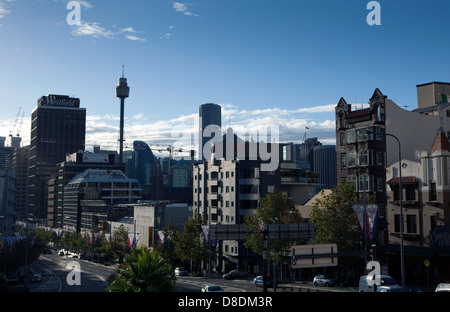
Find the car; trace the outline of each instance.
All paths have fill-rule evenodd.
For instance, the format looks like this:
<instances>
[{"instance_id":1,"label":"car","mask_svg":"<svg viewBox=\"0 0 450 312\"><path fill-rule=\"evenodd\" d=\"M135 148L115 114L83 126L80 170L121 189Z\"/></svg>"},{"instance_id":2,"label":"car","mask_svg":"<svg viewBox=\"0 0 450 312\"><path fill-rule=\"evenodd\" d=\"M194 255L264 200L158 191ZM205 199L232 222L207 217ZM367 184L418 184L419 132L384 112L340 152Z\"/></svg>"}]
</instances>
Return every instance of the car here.
<instances>
[{"instance_id":1,"label":"car","mask_svg":"<svg viewBox=\"0 0 450 312\"><path fill-rule=\"evenodd\" d=\"M65 255L63 251L61 251L57 254L60 256L64 256Z\"/></svg>"},{"instance_id":2,"label":"car","mask_svg":"<svg viewBox=\"0 0 450 312\"><path fill-rule=\"evenodd\" d=\"M217 285L208 285L202 288L202 292L224 292L223 288L221 286Z\"/></svg>"},{"instance_id":3,"label":"car","mask_svg":"<svg viewBox=\"0 0 450 312\"><path fill-rule=\"evenodd\" d=\"M419 287L411 286L407 286L402 288L402 292L423 292L423 290Z\"/></svg>"},{"instance_id":4,"label":"car","mask_svg":"<svg viewBox=\"0 0 450 312\"><path fill-rule=\"evenodd\" d=\"M405 289L402 287L398 285L389 285L387 286L377 286L377 292L405 292Z\"/></svg>"},{"instance_id":5,"label":"car","mask_svg":"<svg viewBox=\"0 0 450 312\"><path fill-rule=\"evenodd\" d=\"M183 267L176 267L174 271L175 276L186 276L187 274L187 270Z\"/></svg>"},{"instance_id":6,"label":"car","mask_svg":"<svg viewBox=\"0 0 450 312\"><path fill-rule=\"evenodd\" d=\"M322 274L320 275L316 275L313 280L313 284L316 286L323 286L328 287L335 286L336 280L333 278L328 277L327 275Z\"/></svg>"},{"instance_id":7,"label":"car","mask_svg":"<svg viewBox=\"0 0 450 312\"><path fill-rule=\"evenodd\" d=\"M31 282L40 282L42 281L42 277L41 274L34 274L31 278Z\"/></svg>"},{"instance_id":8,"label":"car","mask_svg":"<svg viewBox=\"0 0 450 312\"><path fill-rule=\"evenodd\" d=\"M450 284L448 283L441 283L439 284L438 284L435 290L435 292L450 292Z\"/></svg>"},{"instance_id":9,"label":"car","mask_svg":"<svg viewBox=\"0 0 450 312\"><path fill-rule=\"evenodd\" d=\"M359 286L359 292L375 292L375 290L374 285L370 285L368 281L367 275L365 275L360 277ZM387 275L380 275L379 277L380 281L380 285L377 285L377 289L381 286L399 286L397 282L391 276Z\"/></svg>"},{"instance_id":10,"label":"car","mask_svg":"<svg viewBox=\"0 0 450 312\"><path fill-rule=\"evenodd\" d=\"M254 286L255 285L257 287L263 287L263 284L264 280L262 276L258 276L253 279ZM267 287L273 288L274 284L272 279L267 279Z\"/></svg>"},{"instance_id":11,"label":"car","mask_svg":"<svg viewBox=\"0 0 450 312\"><path fill-rule=\"evenodd\" d=\"M231 280L234 279L241 278L245 278L246 274L243 272L236 269L233 270L223 275L223 279Z\"/></svg>"}]
</instances>

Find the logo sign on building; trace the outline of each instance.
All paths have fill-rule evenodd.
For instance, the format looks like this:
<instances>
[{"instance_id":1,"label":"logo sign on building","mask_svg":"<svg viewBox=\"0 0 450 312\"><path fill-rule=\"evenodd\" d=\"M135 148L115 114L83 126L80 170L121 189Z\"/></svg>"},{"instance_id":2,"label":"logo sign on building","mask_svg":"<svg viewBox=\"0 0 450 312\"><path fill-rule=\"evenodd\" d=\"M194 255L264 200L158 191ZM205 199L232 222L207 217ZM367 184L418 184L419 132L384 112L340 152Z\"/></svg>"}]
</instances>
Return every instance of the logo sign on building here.
<instances>
[{"instance_id":1,"label":"logo sign on building","mask_svg":"<svg viewBox=\"0 0 450 312\"><path fill-rule=\"evenodd\" d=\"M108 163L109 161L109 155L107 154L92 154L84 153L83 156L83 163L87 163L85 162L92 163Z\"/></svg>"},{"instance_id":2,"label":"logo sign on building","mask_svg":"<svg viewBox=\"0 0 450 312\"><path fill-rule=\"evenodd\" d=\"M437 226L435 230L430 231L430 246L432 247L436 247L440 248L445 247L450 247L450 227L448 226Z\"/></svg>"},{"instance_id":3,"label":"logo sign on building","mask_svg":"<svg viewBox=\"0 0 450 312\"><path fill-rule=\"evenodd\" d=\"M80 107L80 99L78 98L70 98L69 96L63 95L46 95L48 96L43 96L39 99L38 104L38 106L51 106L70 107Z\"/></svg>"}]
</instances>

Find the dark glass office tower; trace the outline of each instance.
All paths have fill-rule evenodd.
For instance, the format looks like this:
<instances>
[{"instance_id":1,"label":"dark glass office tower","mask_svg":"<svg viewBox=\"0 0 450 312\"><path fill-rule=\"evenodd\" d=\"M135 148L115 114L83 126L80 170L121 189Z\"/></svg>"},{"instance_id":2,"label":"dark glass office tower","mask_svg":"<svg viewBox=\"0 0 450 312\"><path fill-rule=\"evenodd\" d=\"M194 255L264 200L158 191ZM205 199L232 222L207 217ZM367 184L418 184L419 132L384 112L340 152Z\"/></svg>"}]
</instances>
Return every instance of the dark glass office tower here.
<instances>
[{"instance_id":1,"label":"dark glass office tower","mask_svg":"<svg viewBox=\"0 0 450 312\"><path fill-rule=\"evenodd\" d=\"M30 151L30 164L28 214L35 222L40 222L44 223L47 218L47 184L49 179L54 172L56 164L65 161L66 155L85 150L86 115L86 108L80 108L80 99L62 95L49 95L40 97L37 103L37 107L32 111Z\"/></svg>"},{"instance_id":2,"label":"dark glass office tower","mask_svg":"<svg viewBox=\"0 0 450 312\"><path fill-rule=\"evenodd\" d=\"M210 135L208 130L205 133L205 129L209 126L214 126L216 131L221 131L221 106L216 104L210 103L200 105L199 110L199 160L205 160L204 149L205 144L213 138L214 138L214 134ZM210 151L211 145L206 148ZM221 137L221 133L219 133L218 140Z\"/></svg>"}]
</instances>

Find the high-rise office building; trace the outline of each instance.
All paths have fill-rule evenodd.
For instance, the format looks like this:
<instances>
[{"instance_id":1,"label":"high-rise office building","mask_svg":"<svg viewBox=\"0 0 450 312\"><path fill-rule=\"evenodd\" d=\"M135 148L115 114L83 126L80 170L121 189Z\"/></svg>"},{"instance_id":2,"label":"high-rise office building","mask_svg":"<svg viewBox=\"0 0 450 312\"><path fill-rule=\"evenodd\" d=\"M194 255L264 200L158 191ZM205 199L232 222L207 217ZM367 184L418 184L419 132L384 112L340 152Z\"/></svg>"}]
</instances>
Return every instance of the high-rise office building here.
<instances>
[{"instance_id":1,"label":"high-rise office building","mask_svg":"<svg viewBox=\"0 0 450 312\"><path fill-rule=\"evenodd\" d=\"M80 107L80 99L62 95L49 95L40 97L37 103L37 107L32 111L30 150L30 154L28 211L29 217L36 222L40 221L42 222L47 219L47 186L48 180L53 172L56 164L65 160L67 154L85 150L86 109Z\"/></svg>"},{"instance_id":2,"label":"high-rise office building","mask_svg":"<svg viewBox=\"0 0 450 312\"><path fill-rule=\"evenodd\" d=\"M29 166L29 153L30 147L28 144L27 146L16 148L14 156L15 173L16 177L15 192L15 204L14 210L16 216L16 220L20 221L24 221L27 217L26 213L27 209L28 192Z\"/></svg>"},{"instance_id":3,"label":"high-rise office building","mask_svg":"<svg viewBox=\"0 0 450 312\"><path fill-rule=\"evenodd\" d=\"M209 161L208 153L204 153L204 151L210 152L212 147L211 141L215 138L219 140L221 139L221 106L216 104L210 103L200 105L199 110L199 160L203 160L208 159ZM205 146L208 142L208 145L205 150Z\"/></svg>"},{"instance_id":4,"label":"high-rise office building","mask_svg":"<svg viewBox=\"0 0 450 312\"><path fill-rule=\"evenodd\" d=\"M319 182L319 186L317 190L327 189L331 189L335 187L337 183L336 166L336 145L318 145L313 147L313 166L312 171L318 174Z\"/></svg>"}]
</instances>

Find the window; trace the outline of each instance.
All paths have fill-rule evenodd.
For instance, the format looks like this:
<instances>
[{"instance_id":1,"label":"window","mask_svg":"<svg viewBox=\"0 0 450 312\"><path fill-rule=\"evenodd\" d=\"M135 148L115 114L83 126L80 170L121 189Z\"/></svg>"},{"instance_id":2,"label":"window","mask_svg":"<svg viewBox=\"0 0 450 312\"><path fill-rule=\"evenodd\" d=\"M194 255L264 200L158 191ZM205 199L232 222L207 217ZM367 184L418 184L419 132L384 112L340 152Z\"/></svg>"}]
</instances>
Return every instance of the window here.
<instances>
[{"instance_id":1,"label":"window","mask_svg":"<svg viewBox=\"0 0 450 312\"><path fill-rule=\"evenodd\" d=\"M356 141L356 130L352 129L353 130L347 130L346 133L346 142L349 143L355 143Z\"/></svg>"},{"instance_id":2,"label":"window","mask_svg":"<svg viewBox=\"0 0 450 312\"><path fill-rule=\"evenodd\" d=\"M374 190L373 185L374 176L362 175L360 176L359 177L359 191L361 192L366 191L370 192Z\"/></svg>"},{"instance_id":3,"label":"window","mask_svg":"<svg viewBox=\"0 0 450 312\"><path fill-rule=\"evenodd\" d=\"M399 233L400 231L400 216L399 214L395 214L394 217L394 231L395 233Z\"/></svg>"},{"instance_id":4,"label":"window","mask_svg":"<svg viewBox=\"0 0 450 312\"><path fill-rule=\"evenodd\" d=\"M357 130L358 138L358 142L362 142L372 140L373 138L373 128L371 127L364 127L366 128L361 128Z\"/></svg>"},{"instance_id":5,"label":"window","mask_svg":"<svg viewBox=\"0 0 450 312\"><path fill-rule=\"evenodd\" d=\"M384 165L383 152L378 151L376 154L376 161L378 166L382 166Z\"/></svg>"},{"instance_id":6,"label":"window","mask_svg":"<svg viewBox=\"0 0 450 312\"><path fill-rule=\"evenodd\" d=\"M355 167L356 165L356 152L349 152L347 155L347 166L350 167Z\"/></svg>"},{"instance_id":7,"label":"window","mask_svg":"<svg viewBox=\"0 0 450 312\"><path fill-rule=\"evenodd\" d=\"M407 233L413 234L417 233L417 219L416 215L408 215L406 216L407 222Z\"/></svg>"},{"instance_id":8,"label":"window","mask_svg":"<svg viewBox=\"0 0 450 312\"><path fill-rule=\"evenodd\" d=\"M384 183L383 178L379 177L377 179L377 192L384 192Z\"/></svg>"},{"instance_id":9,"label":"window","mask_svg":"<svg viewBox=\"0 0 450 312\"><path fill-rule=\"evenodd\" d=\"M346 154L344 153L340 155L340 167L341 169L345 169L347 166L347 161Z\"/></svg>"},{"instance_id":10,"label":"window","mask_svg":"<svg viewBox=\"0 0 450 312\"><path fill-rule=\"evenodd\" d=\"M390 185L391 190L393 193L393 200L396 201L400 199L399 186L400 185Z\"/></svg>"},{"instance_id":11,"label":"window","mask_svg":"<svg viewBox=\"0 0 450 312\"><path fill-rule=\"evenodd\" d=\"M273 185L268 185L267 188L268 193L270 193L274 191L275 190L275 186Z\"/></svg>"},{"instance_id":12,"label":"window","mask_svg":"<svg viewBox=\"0 0 450 312\"><path fill-rule=\"evenodd\" d=\"M410 185L406 185L406 200L410 200L412 201L416 199L416 185L412 184L408 184Z\"/></svg>"},{"instance_id":13,"label":"window","mask_svg":"<svg viewBox=\"0 0 450 312\"><path fill-rule=\"evenodd\" d=\"M354 186L355 190L358 190L357 185L357 180L356 176L349 176L347 179L349 183L350 183Z\"/></svg>"},{"instance_id":14,"label":"window","mask_svg":"<svg viewBox=\"0 0 450 312\"><path fill-rule=\"evenodd\" d=\"M366 166L371 165L371 158L373 157L370 157L372 152L371 150L360 150L358 154L358 165L361 166Z\"/></svg>"},{"instance_id":15,"label":"window","mask_svg":"<svg viewBox=\"0 0 450 312\"><path fill-rule=\"evenodd\" d=\"M340 132L340 145L345 145L346 143L346 132Z\"/></svg>"},{"instance_id":16,"label":"window","mask_svg":"<svg viewBox=\"0 0 450 312\"><path fill-rule=\"evenodd\" d=\"M436 201L437 199L436 187L436 183L430 181L429 199L431 201Z\"/></svg>"}]
</instances>

